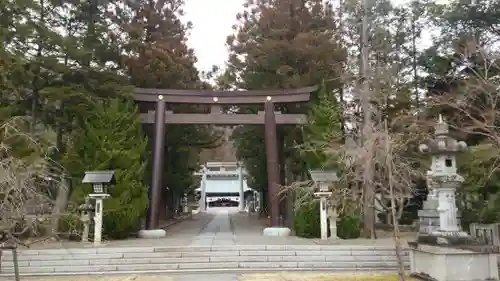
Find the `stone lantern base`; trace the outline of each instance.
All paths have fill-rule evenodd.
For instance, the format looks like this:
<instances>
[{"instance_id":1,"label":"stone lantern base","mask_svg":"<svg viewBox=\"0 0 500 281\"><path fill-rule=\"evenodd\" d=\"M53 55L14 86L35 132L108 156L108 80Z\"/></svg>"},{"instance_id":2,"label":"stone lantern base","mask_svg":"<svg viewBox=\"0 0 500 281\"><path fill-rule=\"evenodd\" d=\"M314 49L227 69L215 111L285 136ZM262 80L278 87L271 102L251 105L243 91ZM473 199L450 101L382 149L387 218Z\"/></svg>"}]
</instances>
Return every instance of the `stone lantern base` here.
<instances>
[{"instance_id":1,"label":"stone lantern base","mask_svg":"<svg viewBox=\"0 0 500 281\"><path fill-rule=\"evenodd\" d=\"M410 247L410 269L412 274L425 280L448 281L469 281L498 280L499 276L497 261L497 249L486 245L482 246L477 245L449 246L409 243Z\"/></svg>"},{"instance_id":2,"label":"stone lantern base","mask_svg":"<svg viewBox=\"0 0 500 281\"><path fill-rule=\"evenodd\" d=\"M138 236L139 238L148 239L155 239L162 238L166 236L166 231L163 229L158 229L144 230L144 229L139 231Z\"/></svg>"},{"instance_id":3,"label":"stone lantern base","mask_svg":"<svg viewBox=\"0 0 500 281\"><path fill-rule=\"evenodd\" d=\"M290 236L291 232L291 231L289 228L285 227L268 227L263 230L263 236Z\"/></svg>"}]
</instances>

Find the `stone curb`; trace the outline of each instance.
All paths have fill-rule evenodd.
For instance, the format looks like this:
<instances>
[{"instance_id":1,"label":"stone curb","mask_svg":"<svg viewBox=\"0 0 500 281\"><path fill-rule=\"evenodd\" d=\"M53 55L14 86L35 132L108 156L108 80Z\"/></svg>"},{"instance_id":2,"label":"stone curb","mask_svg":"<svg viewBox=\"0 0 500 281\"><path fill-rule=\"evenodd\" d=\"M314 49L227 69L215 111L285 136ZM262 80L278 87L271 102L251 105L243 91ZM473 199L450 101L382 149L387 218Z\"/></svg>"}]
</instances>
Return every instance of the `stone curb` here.
<instances>
[{"instance_id":1,"label":"stone curb","mask_svg":"<svg viewBox=\"0 0 500 281\"><path fill-rule=\"evenodd\" d=\"M306 255L321 254L317 251L324 251L343 252L344 256L348 251L350 256L354 252L360 252L367 253L380 251L385 253L390 252L392 253L396 250L392 247L382 246L367 246L359 245L355 246L333 245L246 245L235 245L231 246L222 245L218 246L182 246L174 247L165 246L125 247L105 247L73 248L20 250L18 252L18 256L63 255L93 255L95 256L109 254L121 254L142 253L146 254L151 253L164 253L168 252L172 253L191 252L208 252L212 253L223 252L246 252L242 255L247 255L251 252L262 251L267 253L274 251L283 253L289 251L299 251ZM12 253L7 251L3 253L3 257L11 257ZM408 252L408 249L403 249L404 252Z\"/></svg>"},{"instance_id":2,"label":"stone curb","mask_svg":"<svg viewBox=\"0 0 500 281\"><path fill-rule=\"evenodd\" d=\"M375 270L378 272L393 272L398 269L395 267L393 268L387 268L383 269L377 268L361 268L357 269L349 268L232 268L222 269L218 268L204 269L187 269L167 270L133 271L120 271L98 272L93 271L85 272L61 272L39 273L29 273L21 274L21 276L26 277L51 276L99 276L116 275L139 274L174 274L197 273L236 273L240 274L244 273L263 272L279 272L285 270L288 272L292 271L307 272L362 272L372 272ZM0 278L8 277L12 277L13 273L1 273Z\"/></svg>"},{"instance_id":3,"label":"stone curb","mask_svg":"<svg viewBox=\"0 0 500 281\"><path fill-rule=\"evenodd\" d=\"M191 215L184 215L186 216L182 216L169 223L167 223L163 225L160 226L161 229L166 229L172 226L184 221L185 220L193 216Z\"/></svg>"}]
</instances>

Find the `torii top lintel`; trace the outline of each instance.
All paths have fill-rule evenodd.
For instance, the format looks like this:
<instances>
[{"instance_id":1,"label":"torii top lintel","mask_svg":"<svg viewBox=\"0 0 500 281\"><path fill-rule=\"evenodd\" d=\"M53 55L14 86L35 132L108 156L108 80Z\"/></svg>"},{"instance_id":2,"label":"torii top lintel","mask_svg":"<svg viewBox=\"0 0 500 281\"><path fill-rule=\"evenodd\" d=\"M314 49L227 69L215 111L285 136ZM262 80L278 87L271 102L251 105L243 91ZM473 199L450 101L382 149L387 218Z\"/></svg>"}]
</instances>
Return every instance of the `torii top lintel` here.
<instances>
[{"instance_id":1,"label":"torii top lintel","mask_svg":"<svg viewBox=\"0 0 500 281\"><path fill-rule=\"evenodd\" d=\"M160 94L167 103L180 103L203 104L230 104L234 105L239 104L261 104L267 102L267 97L271 97L271 101L275 103L288 103L307 102L310 98L310 94L318 89L317 85L308 87L293 89L284 89L237 91L220 91L198 90L154 89L156 88L135 88L135 100L145 102L156 102Z\"/></svg>"}]
</instances>

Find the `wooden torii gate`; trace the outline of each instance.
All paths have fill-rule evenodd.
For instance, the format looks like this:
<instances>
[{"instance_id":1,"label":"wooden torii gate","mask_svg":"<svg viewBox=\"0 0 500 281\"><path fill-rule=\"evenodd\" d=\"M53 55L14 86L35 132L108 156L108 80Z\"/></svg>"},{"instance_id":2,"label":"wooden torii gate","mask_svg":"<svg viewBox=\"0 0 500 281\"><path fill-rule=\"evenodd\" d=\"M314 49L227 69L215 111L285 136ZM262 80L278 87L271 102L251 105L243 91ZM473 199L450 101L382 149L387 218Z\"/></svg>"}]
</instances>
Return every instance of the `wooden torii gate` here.
<instances>
[{"instance_id":1,"label":"wooden torii gate","mask_svg":"<svg viewBox=\"0 0 500 281\"><path fill-rule=\"evenodd\" d=\"M276 130L276 126L282 124L304 124L307 120L305 114L284 114L275 111L275 104L296 103L309 102L311 93L317 90L316 86L296 89L238 91L212 91L135 88L135 99L139 104L139 108L143 109L140 115L141 123L154 124L152 180L150 194L150 206L146 226L146 230L158 229L161 200L162 180L164 173L164 158L165 124L200 124L231 125L262 124L265 128L265 142L267 162L268 186L268 198L272 226L279 226L279 194L280 173ZM211 106L210 113L175 113L167 109L167 104L207 104ZM222 105L248 105L251 104L264 104L264 111L260 111L256 114L226 114L222 112ZM140 105L155 103L154 107Z\"/></svg>"}]
</instances>

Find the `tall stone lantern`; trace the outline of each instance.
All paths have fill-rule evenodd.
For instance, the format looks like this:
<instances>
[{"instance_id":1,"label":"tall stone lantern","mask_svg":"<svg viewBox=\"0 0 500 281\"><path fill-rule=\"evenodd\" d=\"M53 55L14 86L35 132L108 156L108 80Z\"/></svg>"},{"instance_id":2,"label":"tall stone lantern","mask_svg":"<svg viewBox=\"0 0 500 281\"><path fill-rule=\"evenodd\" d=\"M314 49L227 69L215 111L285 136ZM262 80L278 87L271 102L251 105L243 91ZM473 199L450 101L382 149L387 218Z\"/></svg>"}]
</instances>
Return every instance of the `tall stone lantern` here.
<instances>
[{"instance_id":1,"label":"tall stone lantern","mask_svg":"<svg viewBox=\"0 0 500 281\"><path fill-rule=\"evenodd\" d=\"M499 280L497 260L498 247L487 245L475 239L460 229L455 198L456 190L464 180L457 172L456 154L466 150L467 146L464 141L457 141L448 135L448 126L440 116L435 128L435 134L434 138L419 146L419 151L430 155L432 160L431 169L427 173L427 181L430 191L427 199L424 203L424 210L419 211L420 223L429 221L429 226L421 227L416 242L408 242L410 249L410 269L411 273L425 280L447 281L492 280Z\"/></svg>"},{"instance_id":2,"label":"tall stone lantern","mask_svg":"<svg viewBox=\"0 0 500 281\"><path fill-rule=\"evenodd\" d=\"M435 137L420 145L419 148L420 152L430 155L432 161L430 171L427 172L427 183L429 190L428 198L424 204L424 211L430 202L434 202L433 206L437 212L439 220L438 224L430 222L426 225L427 221L421 218L424 212L418 213L421 217L420 221L421 225L420 234L424 235L426 234L436 236L466 236L467 234L460 231L456 201L456 189L460 186L464 179L458 174L456 157L457 153L464 152L467 148L466 142L458 141L449 136L448 126L440 116L435 128Z\"/></svg>"}]
</instances>

